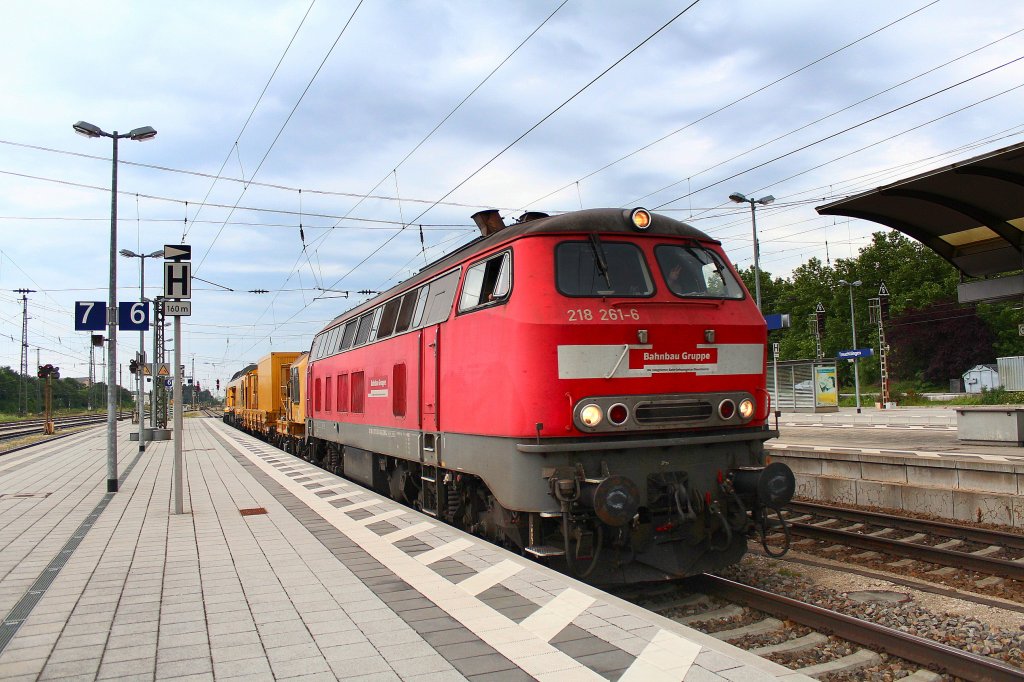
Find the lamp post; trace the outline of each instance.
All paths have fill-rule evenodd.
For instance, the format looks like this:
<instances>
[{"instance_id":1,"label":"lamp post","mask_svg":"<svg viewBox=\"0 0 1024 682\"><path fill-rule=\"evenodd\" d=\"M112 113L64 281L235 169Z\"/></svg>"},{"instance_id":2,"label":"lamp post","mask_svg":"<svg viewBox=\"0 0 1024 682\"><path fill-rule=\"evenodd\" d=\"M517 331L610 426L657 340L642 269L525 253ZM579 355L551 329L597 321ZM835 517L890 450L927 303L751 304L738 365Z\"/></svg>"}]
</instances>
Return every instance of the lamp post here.
<instances>
[{"instance_id":1,"label":"lamp post","mask_svg":"<svg viewBox=\"0 0 1024 682\"><path fill-rule=\"evenodd\" d=\"M851 326L853 350L857 350L855 315L853 292L853 287L860 287L863 283L859 280L851 282L841 279L837 283L842 286L847 286L849 290L849 295L851 315ZM856 412L861 414L861 405L859 383L859 357L855 356L854 361L855 389Z\"/></svg>"},{"instance_id":2,"label":"lamp post","mask_svg":"<svg viewBox=\"0 0 1024 682\"><path fill-rule=\"evenodd\" d=\"M117 393L116 322L117 306L116 283L117 231L117 174L118 140L126 138L137 141L149 140L156 136L157 131L149 126L136 128L125 134L120 134L116 131L109 133L90 123L79 121L72 125L75 132L90 138L103 137L111 138L113 143L111 194L111 225L110 236L108 309L107 313L108 347L107 380L108 385L107 416L107 492L118 492L117 464Z\"/></svg>"},{"instance_id":3,"label":"lamp post","mask_svg":"<svg viewBox=\"0 0 1024 682\"><path fill-rule=\"evenodd\" d=\"M145 451L144 402L144 374L145 358L144 331L140 330L139 360L138 393L137 401L139 413L139 430L138 439L140 452ZM155 251L148 254L139 254L127 249L121 249L119 253L126 258L140 258L140 299L141 303L147 303L144 287L144 264L146 258L163 257L163 250Z\"/></svg>"},{"instance_id":4,"label":"lamp post","mask_svg":"<svg viewBox=\"0 0 1024 682\"><path fill-rule=\"evenodd\" d=\"M729 195L729 199L737 203L749 203L751 208L753 239L753 249L755 276L755 298L757 307L760 312L761 308L761 296L760 281L759 258L759 244L757 236L756 219L756 205L766 206L776 199L770 194L759 199L749 198L740 192L735 192Z\"/></svg>"}]
</instances>

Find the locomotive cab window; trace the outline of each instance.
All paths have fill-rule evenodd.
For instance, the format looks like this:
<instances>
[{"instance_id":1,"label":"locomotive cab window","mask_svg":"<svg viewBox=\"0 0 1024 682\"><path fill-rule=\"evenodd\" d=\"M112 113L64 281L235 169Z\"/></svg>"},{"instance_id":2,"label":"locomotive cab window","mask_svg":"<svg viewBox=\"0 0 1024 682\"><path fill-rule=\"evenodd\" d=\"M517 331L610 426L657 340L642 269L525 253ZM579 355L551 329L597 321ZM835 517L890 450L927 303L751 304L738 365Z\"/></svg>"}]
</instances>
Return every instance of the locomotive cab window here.
<instances>
[{"instance_id":1,"label":"locomotive cab window","mask_svg":"<svg viewBox=\"0 0 1024 682\"><path fill-rule=\"evenodd\" d=\"M557 245L555 251L557 290L564 295L574 297L648 297L654 293L654 285L643 253L635 244L604 241L593 233L588 241L563 242Z\"/></svg>"},{"instance_id":2,"label":"locomotive cab window","mask_svg":"<svg viewBox=\"0 0 1024 682\"><path fill-rule=\"evenodd\" d=\"M472 265L467 271L459 304L459 311L463 312L487 305L500 303L507 299L511 288L511 252L505 252Z\"/></svg>"},{"instance_id":3,"label":"locomotive cab window","mask_svg":"<svg viewBox=\"0 0 1024 682\"><path fill-rule=\"evenodd\" d=\"M655 247L655 254L666 284L670 291L677 296L686 297L740 299L744 297L743 289L720 257L711 250L695 245L674 245L664 244Z\"/></svg>"}]
</instances>

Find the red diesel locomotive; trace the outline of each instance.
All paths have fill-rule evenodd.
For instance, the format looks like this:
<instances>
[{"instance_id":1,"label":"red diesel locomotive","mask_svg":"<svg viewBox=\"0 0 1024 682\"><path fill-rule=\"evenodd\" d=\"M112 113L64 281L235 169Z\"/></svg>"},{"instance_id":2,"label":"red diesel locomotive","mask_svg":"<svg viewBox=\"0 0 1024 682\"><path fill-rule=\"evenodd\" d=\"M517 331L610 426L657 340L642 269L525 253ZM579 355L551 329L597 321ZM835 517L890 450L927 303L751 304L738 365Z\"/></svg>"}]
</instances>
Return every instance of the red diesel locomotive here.
<instances>
[{"instance_id":1,"label":"red diesel locomotive","mask_svg":"<svg viewBox=\"0 0 1024 682\"><path fill-rule=\"evenodd\" d=\"M687 224L646 210L594 209L553 216L529 212L507 227L495 210L473 215L483 235L401 284L333 320L313 340L306 377L306 439L290 451L453 524L552 563L577 576L603 584L681 577L719 568L743 557L748 535L769 530L769 512L788 502L794 492L794 474L782 464L765 465L763 442L777 433L768 429L769 396L765 388L766 324L718 242Z\"/></svg>"}]
</instances>

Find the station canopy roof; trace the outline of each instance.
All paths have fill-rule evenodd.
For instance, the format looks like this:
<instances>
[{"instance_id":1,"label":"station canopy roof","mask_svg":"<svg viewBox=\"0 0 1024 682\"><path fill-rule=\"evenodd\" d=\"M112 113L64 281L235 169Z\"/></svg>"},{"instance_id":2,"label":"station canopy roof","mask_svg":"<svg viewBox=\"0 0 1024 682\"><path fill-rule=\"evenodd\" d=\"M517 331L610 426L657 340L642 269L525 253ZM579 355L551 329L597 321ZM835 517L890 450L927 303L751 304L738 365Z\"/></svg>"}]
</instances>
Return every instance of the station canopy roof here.
<instances>
[{"instance_id":1,"label":"station canopy roof","mask_svg":"<svg viewBox=\"0 0 1024 682\"><path fill-rule=\"evenodd\" d=\"M1024 142L987 153L815 208L820 214L846 216L876 222L901 232L921 242L951 263L968 277L988 277L1022 269L1024 250Z\"/></svg>"}]
</instances>

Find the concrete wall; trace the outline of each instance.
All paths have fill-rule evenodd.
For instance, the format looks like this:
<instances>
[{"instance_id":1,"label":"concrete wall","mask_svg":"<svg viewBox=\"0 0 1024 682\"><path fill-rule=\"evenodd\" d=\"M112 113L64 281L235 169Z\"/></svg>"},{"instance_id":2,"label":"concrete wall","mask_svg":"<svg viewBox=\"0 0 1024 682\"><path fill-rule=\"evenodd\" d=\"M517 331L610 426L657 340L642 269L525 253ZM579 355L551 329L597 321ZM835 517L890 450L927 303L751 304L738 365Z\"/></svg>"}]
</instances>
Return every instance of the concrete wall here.
<instances>
[{"instance_id":1,"label":"concrete wall","mask_svg":"<svg viewBox=\"0 0 1024 682\"><path fill-rule=\"evenodd\" d=\"M922 459L860 454L848 454L816 451L808 447L789 446L768 451L772 460L788 464L796 475L796 496L819 502L854 505L928 514L945 519L995 524L1024 528L1024 465L952 459Z\"/></svg>"}]
</instances>

